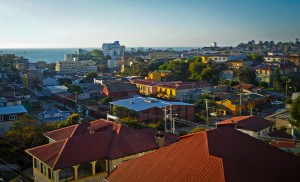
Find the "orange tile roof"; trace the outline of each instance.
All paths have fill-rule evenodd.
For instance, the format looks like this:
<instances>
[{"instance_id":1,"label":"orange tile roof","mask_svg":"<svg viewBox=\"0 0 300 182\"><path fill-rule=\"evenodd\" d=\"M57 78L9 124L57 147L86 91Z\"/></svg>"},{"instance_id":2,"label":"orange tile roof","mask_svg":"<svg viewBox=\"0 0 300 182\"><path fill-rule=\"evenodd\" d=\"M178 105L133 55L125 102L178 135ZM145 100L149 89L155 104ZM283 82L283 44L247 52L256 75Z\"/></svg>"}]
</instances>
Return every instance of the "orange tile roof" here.
<instances>
[{"instance_id":1,"label":"orange tile roof","mask_svg":"<svg viewBox=\"0 0 300 182\"><path fill-rule=\"evenodd\" d=\"M127 161L119 165L106 179L110 182L120 182L127 181L136 182L141 181L145 182L156 181L160 181L165 182L170 181L174 182L181 181L225 181L236 182L241 181L245 182L260 181L300 181L300 176L296 175L300 166L300 159L295 156L247 135L229 127L224 127L203 132L200 132L190 137L141 157Z\"/></svg>"},{"instance_id":2,"label":"orange tile roof","mask_svg":"<svg viewBox=\"0 0 300 182\"><path fill-rule=\"evenodd\" d=\"M107 178L108 181L127 181L136 182L145 181L143 182L152 181L170 181L174 182L179 181L225 181L223 170L222 159L209 155L206 133L202 131L202 133L176 143L158 150L157 151L136 159L125 162L116 168Z\"/></svg>"},{"instance_id":3,"label":"orange tile roof","mask_svg":"<svg viewBox=\"0 0 300 182\"><path fill-rule=\"evenodd\" d=\"M52 143L29 149L26 152L42 161L50 167L54 169L58 169L96 160L103 159L101 158L115 159L159 148L155 142L155 137L156 130L154 129L148 128L137 130L128 127L124 125L118 124L102 119L89 123L83 123L79 124L74 127L69 127L63 130L67 132L69 137ZM169 145L177 141L177 137L169 134L165 134L165 145ZM68 135L61 135L62 130L58 130L51 132L51 136L56 139L65 137ZM54 136L56 132L59 137Z\"/></svg>"}]
</instances>

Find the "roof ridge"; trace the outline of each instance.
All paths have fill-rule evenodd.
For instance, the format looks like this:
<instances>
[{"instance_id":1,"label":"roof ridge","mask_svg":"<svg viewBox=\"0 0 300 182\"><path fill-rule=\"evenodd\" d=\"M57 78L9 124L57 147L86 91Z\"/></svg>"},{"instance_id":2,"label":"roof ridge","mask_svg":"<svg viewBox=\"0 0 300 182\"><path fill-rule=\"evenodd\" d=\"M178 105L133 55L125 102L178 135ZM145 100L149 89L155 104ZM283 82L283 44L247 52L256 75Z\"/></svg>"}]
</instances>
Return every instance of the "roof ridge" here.
<instances>
[{"instance_id":1,"label":"roof ridge","mask_svg":"<svg viewBox=\"0 0 300 182\"><path fill-rule=\"evenodd\" d=\"M61 149L58 154L56 159L53 164L53 169L55 169L57 162L58 162L61 155L63 151L66 146L67 142L70 138L66 138L68 139L65 139L65 141Z\"/></svg>"},{"instance_id":2,"label":"roof ridge","mask_svg":"<svg viewBox=\"0 0 300 182\"><path fill-rule=\"evenodd\" d=\"M113 130L110 142L109 141L110 144L106 153L107 158L110 158L111 156L113 147L115 142L114 143L117 133L115 130Z\"/></svg>"},{"instance_id":3,"label":"roof ridge","mask_svg":"<svg viewBox=\"0 0 300 182\"><path fill-rule=\"evenodd\" d=\"M70 126L65 127L54 130L46 132L45 134L44 132L44 135L48 133L52 133L53 132L62 130L67 128L74 127L74 125L70 125ZM78 124L77 123L77 125L78 125Z\"/></svg>"}]
</instances>

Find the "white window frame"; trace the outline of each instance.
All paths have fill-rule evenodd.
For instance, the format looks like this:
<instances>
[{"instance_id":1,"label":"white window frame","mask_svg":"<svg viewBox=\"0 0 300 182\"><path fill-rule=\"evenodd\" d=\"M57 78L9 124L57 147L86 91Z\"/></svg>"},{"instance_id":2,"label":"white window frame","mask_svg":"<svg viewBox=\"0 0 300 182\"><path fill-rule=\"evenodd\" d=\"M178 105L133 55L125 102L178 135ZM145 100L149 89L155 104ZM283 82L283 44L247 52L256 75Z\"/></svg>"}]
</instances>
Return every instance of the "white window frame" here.
<instances>
[{"instance_id":1,"label":"white window frame","mask_svg":"<svg viewBox=\"0 0 300 182\"><path fill-rule=\"evenodd\" d=\"M9 115L9 120L12 121L19 119L18 118L18 116L16 115Z\"/></svg>"}]
</instances>

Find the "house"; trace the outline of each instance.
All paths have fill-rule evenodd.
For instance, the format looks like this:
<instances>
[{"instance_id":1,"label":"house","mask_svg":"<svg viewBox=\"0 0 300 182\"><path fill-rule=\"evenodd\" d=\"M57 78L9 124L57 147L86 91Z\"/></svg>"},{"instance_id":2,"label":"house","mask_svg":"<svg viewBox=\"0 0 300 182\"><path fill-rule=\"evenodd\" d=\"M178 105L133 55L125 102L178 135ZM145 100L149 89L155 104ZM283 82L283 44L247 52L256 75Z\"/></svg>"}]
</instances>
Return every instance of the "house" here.
<instances>
[{"instance_id":1,"label":"house","mask_svg":"<svg viewBox=\"0 0 300 182\"><path fill-rule=\"evenodd\" d=\"M288 61L293 63L299 67L300 65L300 59L299 55L268 55L264 56L265 63L266 62L286 62Z\"/></svg>"},{"instance_id":2,"label":"house","mask_svg":"<svg viewBox=\"0 0 300 182\"><path fill-rule=\"evenodd\" d=\"M51 109L53 110L48 110L41 113L36 116L36 118L40 119L41 121L48 122L65 121L66 121L71 114L69 112L65 111L61 111L57 109Z\"/></svg>"},{"instance_id":3,"label":"house","mask_svg":"<svg viewBox=\"0 0 300 182\"><path fill-rule=\"evenodd\" d=\"M55 71L59 73L60 74L70 75L75 74L80 75L84 75L90 72L97 72L97 66L95 61L91 60L79 60L75 58L74 57L72 61L58 61L56 64Z\"/></svg>"},{"instance_id":4,"label":"house","mask_svg":"<svg viewBox=\"0 0 300 182\"><path fill-rule=\"evenodd\" d=\"M106 95L107 96L111 97L114 99L122 98L126 97L130 97L133 95L139 94L139 89L134 85L129 82L110 82L112 83L103 84L104 88L103 87L102 93Z\"/></svg>"},{"instance_id":5,"label":"house","mask_svg":"<svg viewBox=\"0 0 300 182\"><path fill-rule=\"evenodd\" d=\"M139 93L143 95L150 96L156 96L157 90L157 85L160 83L153 80L149 80L135 79L137 80L132 80L131 84L136 84L137 88L139 89Z\"/></svg>"},{"instance_id":6,"label":"house","mask_svg":"<svg viewBox=\"0 0 300 182\"><path fill-rule=\"evenodd\" d=\"M149 72L147 77L146 78L146 79L151 80L158 81L158 82L162 81L166 81L166 77L171 74L171 71L169 70L156 70L152 72Z\"/></svg>"},{"instance_id":7,"label":"house","mask_svg":"<svg viewBox=\"0 0 300 182\"><path fill-rule=\"evenodd\" d=\"M28 112L24 106L22 105L14 105L16 106L0 107L0 136L4 136L3 135L7 130L8 132L13 125L13 122L19 118L21 116Z\"/></svg>"},{"instance_id":8,"label":"house","mask_svg":"<svg viewBox=\"0 0 300 182\"><path fill-rule=\"evenodd\" d=\"M223 127L203 132L199 132L191 135L185 136L178 142L141 157L127 161L119 165L111 174L106 177L106 182L121 182L128 181L135 182L170 181L174 182L187 181L208 181L229 182L244 181L242 182L264 181L300 181L300 176L297 174L300 167L300 159L293 155L247 135L230 127Z\"/></svg>"},{"instance_id":9,"label":"house","mask_svg":"<svg viewBox=\"0 0 300 182\"><path fill-rule=\"evenodd\" d=\"M279 128L283 127L287 129L286 132L290 134L294 135L294 129L290 123L290 122L288 121L292 119L290 114L290 110L288 109L282 109L280 112L270 115L264 118L271 121L272 121L276 123L276 127Z\"/></svg>"},{"instance_id":10,"label":"house","mask_svg":"<svg viewBox=\"0 0 300 182\"><path fill-rule=\"evenodd\" d=\"M259 93L261 92L261 88L255 86L251 84L238 84L238 85L231 87L232 92L233 91L240 92L249 93L254 92Z\"/></svg>"},{"instance_id":11,"label":"house","mask_svg":"<svg viewBox=\"0 0 300 182\"><path fill-rule=\"evenodd\" d=\"M116 166L124 161L144 155L164 146L167 146L174 143L178 140L177 137L166 133L159 133L158 135L156 129L148 128L138 130L130 128L124 125L119 124L102 119L87 123L81 123L49 132L44 134L49 139L50 143L45 145L40 146L26 150L27 153L33 157L33 169L34 181L51 181L55 182L64 181L100 181L108 175Z\"/></svg>"},{"instance_id":12,"label":"house","mask_svg":"<svg viewBox=\"0 0 300 182\"><path fill-rule=\"evenodd\" d=\"M256 93L252 92L254 93L250 93L242 94L224 94L220 97L221 101L216 101L216 104L223 107L217 109L216 113L223 115L232 114L230 115L235 116L239 114L241 109L241 113L246 113L252 110L254 110L255 106L259 104L265 103L267 102L267 98L263 95Z\"/></svg>"},{"instance_id":13,"label":"house","mask_svg":"<svg viewBox=\"0 0 300 182\"><path fill-rule=\"evenodd\" d=\"M241 59L239 60L230 60L225 63L230 67L228 68L235 69L240 69L244 68L249 67L252 65L253 65L253 61L250 61L246 60L248 61Z\"/></svg>"},{"instance_id":14,"label":"house","mask_svg":"<svg viewBox=\"0 0 300 182\"><path fill-rule=\"evenodd\" d=\"M275 72L275 71L274 67L272 67L268 65L269 66L263 66L256 69L256 80L259 82L265 82L269 84L272 84L273 83L273 79Z\"/></svg>"},{"instance_id":15,"label":"house","mask_svg":"<svg viewBox=\"0 0 300 182\"><path fill-rule=\"evenodd\" d=\"M21 99L14 97L0 97L0 107L4 107L15 106L21 105Z\"/></svg>"},{"instance_id":16,"label":"house","mask_svg":"<svg viewBox=\"0 0 300 182\"><path fill-rule=\"evenodd\" d=\"M213 61L219 63L230 61L244 59L246 59L247 56L244 54L214 54L210 55L205 55L201 56L202 62L202 63L206 63L210 61Z\"/></svg>"},{"instance_id":17,"label":"house","mask_svg":"<svg viewBox=\"0 0 300 182\"><path fill-rule=\"evenodd\" d=\"M50 96L52 94L58 94L63 92L67 92L68 91L68 87L67 87L63 85L58 85L54 86L47 86L43 87L42 93L47 96Z\"/></svg>"},{"instance_id":18,"label":"house","mask_svg":"<svg viewBox=\"0 0 300 182\"><path fill-rule=\"evenodd\" d=\"M27 71L27 70L29 67L29 60L23 57L19 57L12 59L16 62L14 63L16 70L17 68L20 72L24 73L23 72Z\"/></svg>"},{"instance_id":19,"label":"house","mask_svg":"<svg viewBox=\"0 0 300 182\"><path fill-rule=\"evenodd\" d=\"M154 52L150 52L148 57L152 60L155 59L173 59L174 57L174 52L172 51L152 51Z\"/></svg>"},{"instance_id":20,"label":"house","mask_svg":"<svg viewBox=\"0 0 300 182\"><path fill-rule=\"evenodd\" d=\"M233 117L222 121L217 123L217 127L230 126L237 129L238 130L251 136L257 138L263 136L268 136L267 134L271 132L272 130L273 125L275 125L275 123L271 121L255 116L236 116L238 117Z\"/></svg>"},{"instance_id":21,"label":"house","mask_svg":"<svg viewBox=\"0 0 300 182\"><path fill-rule=\"evenodd\" d=\"M157 97L160 98L170 100L177 100L181 101L185 99L186 97L187 92L191 91L200 90L209 90L210 86L210 84L204 81L202 82L183 82L177 81L179 82L173 82L165 83L158 85L157 86Z\"/></svg>"},{"instance_id":22,"label":"house","mask_svg":"<svg viewBox=\"0 0 300 182\"><path fill-rule=\"evenodd\" d=\"M191 121L194 120L195 110L194 105L192 104L187 103L183 102L175 102L160 100L155 98L145 97L134 97L132 98L127 99L111 102L110 102L112 109L117 106L120 107L124 107L130 110L132 110L140 122L144 122L153 120L154 121L162 121L167 119L167 117L172 118L176 117L182 119Z\"/></svg>"}]
</instances>

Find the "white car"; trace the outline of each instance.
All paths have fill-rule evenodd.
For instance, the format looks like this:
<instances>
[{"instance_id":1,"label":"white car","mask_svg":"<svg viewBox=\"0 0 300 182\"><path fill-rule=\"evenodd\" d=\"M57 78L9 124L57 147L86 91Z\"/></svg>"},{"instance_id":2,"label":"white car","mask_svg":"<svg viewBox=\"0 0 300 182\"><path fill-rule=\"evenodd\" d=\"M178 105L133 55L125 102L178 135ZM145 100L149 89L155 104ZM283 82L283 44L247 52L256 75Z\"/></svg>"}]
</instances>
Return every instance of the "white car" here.
<instances>
[{"instance_id":1,"label":"white car","mask_svg":"<svg viewBox=\"0 0 300 182\"><path fill-rule=\"evenodd\" d=\"M274 101L270 103L273 105L277 105L282 104L282 101Z\"/></svg>"}]
</instances>

